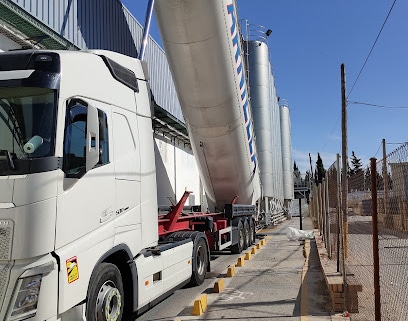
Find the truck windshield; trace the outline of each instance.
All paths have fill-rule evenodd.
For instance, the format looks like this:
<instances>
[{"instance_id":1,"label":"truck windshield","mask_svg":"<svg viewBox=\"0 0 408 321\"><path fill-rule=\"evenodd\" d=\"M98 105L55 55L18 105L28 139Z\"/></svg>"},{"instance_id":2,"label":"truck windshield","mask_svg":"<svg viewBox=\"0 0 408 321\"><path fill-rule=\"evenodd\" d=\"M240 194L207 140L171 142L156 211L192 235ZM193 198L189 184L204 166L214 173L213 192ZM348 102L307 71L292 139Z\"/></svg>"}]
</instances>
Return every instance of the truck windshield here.
<instances>
[{"instance_id":1,"label":"truck windshield","mask_svg":"<svg viewBox=\"0 0 408 321\"><path fill-rule=\"evenodd\" d=\"M5 155L12 159L25 159L40 158L54 155L55 147L56 97L56 91L51 89L30 87L9 88L0 88L0 151Z\"/></svg>"}]
</instances>

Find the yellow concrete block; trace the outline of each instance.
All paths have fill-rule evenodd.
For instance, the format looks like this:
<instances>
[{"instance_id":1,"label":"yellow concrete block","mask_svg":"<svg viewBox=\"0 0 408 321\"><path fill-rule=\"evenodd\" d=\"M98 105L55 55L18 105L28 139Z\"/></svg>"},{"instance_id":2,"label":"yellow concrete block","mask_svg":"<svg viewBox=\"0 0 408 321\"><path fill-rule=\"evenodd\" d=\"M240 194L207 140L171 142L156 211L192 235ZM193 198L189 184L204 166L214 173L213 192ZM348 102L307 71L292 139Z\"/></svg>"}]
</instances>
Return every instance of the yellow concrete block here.
<instances>
[{"instance_id":1,"label":"yellow concrete block","mask_svg":"<svg viewBox=\"0 0 408 321\"><path fill-rule=\"evenodd\" d=\"M199 316L203 314L207 308L207 294L204 293L200 295L199 298L194 301L193 309L192 310L192 314L196 316Z\"/></svg>"},{"instance_id":2,"label":"yellow concrete block","mask_svg":"<svg viewBox=\"0 0 408 321\"><path fill-rule=\"evenodd\" d=\"M251 253L250 252L246 252L245 255L245 260L250 260L251 258Z\"/></svg>"},{"instance_id":3,"label":"yellow concrete block","mask_svg":"<svg viewBox=\"0 0 408 321\"><path fill-rule=\"evenodd\" d=\"M244 265L244 256L240 256L242 257L238 257L237 263L236 266L241 267Z\"/></svg>"},{"instance_id":4,"label":"yellow concrete block","mask_svg":"<svg viewBox=\"0 0 408 321\"><path fill-rule=\"evenodd\" d=\"M262 239L261 241L261 245L264 246L266 243L266 239Z\"/></svg>"},{"instance_id":5,"label":"yellow concrete block","mask_svg":"<svg viewBox=\"0 0 408 321\"><path fill-rule=\"evenodd\" d=\"M262 245L260 244L262 243L257 243L256 246L257 249L260 249Z\"/></svg>"},{"instance_id":6,"label":"yellow concrete block","mask_svg":"<svg viewBox=\"0 0 408 321\"><path fill-rule=\"evenodd\" d=\"M227 272L227 277L233 277L235 274L236 273L235 266L229 266Z\"/></svg>"},{"instance_id":7,"label":"yellow concrete block","mask_svg":"<svg viewBox=\"0 0 408 321\"><path fill-rule=\"evenodd\" d=\"M224 279L222 278L215 282L213 289L213 293L218 293L222 292L222 291L224 288Z\"/></svg>"},{"instance_id":8,"label":"yellow concrete block","mask_svg":"<svg viewBox=\"0 0 408 321\"><path fill-rule=\"evenodd\" d=\"M257 250L256 246L255 248L254 246L251 250L252 255L253 254L256 254Z\"/></svg>"}]
</instances>

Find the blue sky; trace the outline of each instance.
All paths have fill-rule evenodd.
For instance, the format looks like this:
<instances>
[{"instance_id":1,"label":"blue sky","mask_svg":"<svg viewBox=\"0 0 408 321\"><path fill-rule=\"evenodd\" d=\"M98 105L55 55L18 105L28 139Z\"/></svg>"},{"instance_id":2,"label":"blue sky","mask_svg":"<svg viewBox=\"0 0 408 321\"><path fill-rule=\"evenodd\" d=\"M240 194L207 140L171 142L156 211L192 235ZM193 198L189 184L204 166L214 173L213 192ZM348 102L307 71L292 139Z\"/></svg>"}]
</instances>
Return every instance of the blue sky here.
<instances>
[{"instance_id":1,"label":"blue sky","mask_svg":"<svg viewBox=\"0 0 408 321\"><path fill-rule=\"evenodd\" d=\"M239 18L247 20L250 24L261 25L274 31L269 38L269 45L278 96L288 100L291 113L292 147L292 156L303 173L310 168L308 153L312 155L312 163L314 169L318 151L322 158L326 169L335 161L336 153L341 153L341 99L340 64L345 63L348 104L348 151L349 157L354 150L357 157L362 159L363 166L369 165L369 157L382 158L381 140L385 139L388 153L407 140L408 104L408 0L397 0L370 56L356 83L355 82L395 0L283 0L237 0ZM122 0L124 4L143 25L148 0ZM150 34L157 40L159 36L154 20ZM384 108L351 103L359 102L390 107L407 107L405 108Z\"/></svg>"}]
</instances>

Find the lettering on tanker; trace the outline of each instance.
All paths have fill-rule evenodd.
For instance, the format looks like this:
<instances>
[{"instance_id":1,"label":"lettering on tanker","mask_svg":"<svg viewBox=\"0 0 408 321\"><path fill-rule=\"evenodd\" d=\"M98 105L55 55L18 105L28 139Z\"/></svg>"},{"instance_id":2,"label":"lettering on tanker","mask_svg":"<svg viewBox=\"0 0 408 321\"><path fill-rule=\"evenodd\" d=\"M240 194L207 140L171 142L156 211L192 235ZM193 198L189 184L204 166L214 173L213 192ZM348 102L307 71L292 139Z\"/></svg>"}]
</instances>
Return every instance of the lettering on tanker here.
<instances>
[{"instance_id":1,"label":"lettering on tanker","mask_svg":"<svg viewBox=\"0 0 408 321\"><path fill-rule=\"evenodd\" d=\"M249 112L248 107L249 106L248 99L247 90L245 82L245 77L242 58L241 55L241 49L239 43L239 34L238 30L236 17L235 12L235 8L233 4L229 4L227 7L227 11L231 18L231 26L230 30L232 39L232 44L235 51L235 59L237 66L236 70L237 76L241 79L239 84L241 92L241 101L245 122L247 137L249 148L251 160L254 165L253 173L256 169L257 163L255 152L253 146L253 140L251 126L251 121L248 112Z\"/></svg>"}]
</instances>

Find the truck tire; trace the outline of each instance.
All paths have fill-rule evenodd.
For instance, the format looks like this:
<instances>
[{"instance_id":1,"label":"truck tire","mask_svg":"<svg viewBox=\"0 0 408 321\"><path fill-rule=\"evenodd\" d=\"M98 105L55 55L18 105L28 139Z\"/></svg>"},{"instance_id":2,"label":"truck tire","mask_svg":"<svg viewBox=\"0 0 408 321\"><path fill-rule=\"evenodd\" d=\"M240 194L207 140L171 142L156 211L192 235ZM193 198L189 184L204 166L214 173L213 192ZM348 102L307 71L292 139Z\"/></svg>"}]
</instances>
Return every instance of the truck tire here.
<instances>
[{"instance_id":1,"label":"truck tire","mask_svg":"<svg viewBox=\"0 0 408 321\"><path fill-rule=\"evenodd\" d=\"M250 245L250 227L248 221L248 219L245 219L244 222L244 241L243 250L246 250Z\"/></svg>"},{"instance_id":2,"label":"truck tire","mask_svg":"<svg viewBox=\"0 0 408 321\"><path fill-rule=\"evenodd\" d=\"M238 242L235 244L231 246L231 252L234 254L238 254L242 252L244 245L245 236L244 229L241 219L238 224L238 234L239 232Z\"/></svg>"},{"instance_id":3,"label":"truck tire","mask_svg":"<svg viewBox=\"0 0 408 321\"><path fill-rule=\"evenodd\" d=\"M124 302L124 296L123 283L120 271L115 265L108 263L101 263L95 270L91 279L88 290L88 294L86 308L86 317L88 321L122 321Z\"/></svg>"},{"instance_id":4,"label":"truck tire","mask_svg":"<svg viewBox=\"0 0 408 321\"><path fill-rule=\"evenodd\" d=\"M204 238L200 236L200 238L194 240L193 255L192 263L193 265L193 269L191 278L190 285L195 286L200 285L204 282L208 266L208 250L207 244Z\"/></svg>"}]
</instances>

